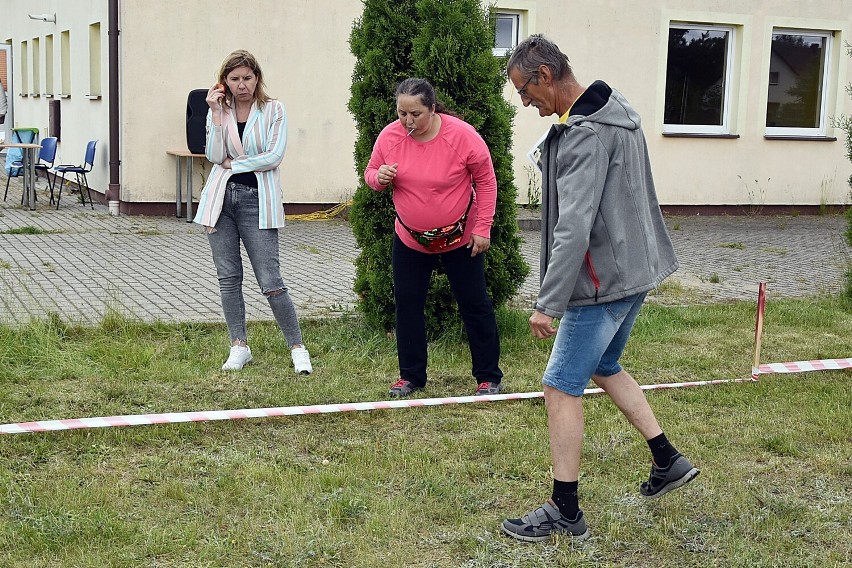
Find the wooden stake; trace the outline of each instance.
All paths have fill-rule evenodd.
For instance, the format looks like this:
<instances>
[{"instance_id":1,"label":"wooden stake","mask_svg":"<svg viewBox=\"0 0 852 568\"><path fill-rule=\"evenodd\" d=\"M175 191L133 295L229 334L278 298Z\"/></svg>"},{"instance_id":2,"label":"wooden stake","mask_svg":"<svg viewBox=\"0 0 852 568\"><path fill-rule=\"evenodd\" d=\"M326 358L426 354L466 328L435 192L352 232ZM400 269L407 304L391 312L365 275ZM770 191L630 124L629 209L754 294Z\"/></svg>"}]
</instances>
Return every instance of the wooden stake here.
<instances>
[{"instance_id":1,"label":"wooden stake","mask_svg":"<svg viewBox=\"0 0 852 568\"><path fill-rule=\"evenodd\" d=\"M755 348L752 372L752 379L757 380L760 373L759 366L764 316L765 304L765 297L766 283L762 281L759 285L756 320L755 339Z\"/></svg>"}]
</instances>

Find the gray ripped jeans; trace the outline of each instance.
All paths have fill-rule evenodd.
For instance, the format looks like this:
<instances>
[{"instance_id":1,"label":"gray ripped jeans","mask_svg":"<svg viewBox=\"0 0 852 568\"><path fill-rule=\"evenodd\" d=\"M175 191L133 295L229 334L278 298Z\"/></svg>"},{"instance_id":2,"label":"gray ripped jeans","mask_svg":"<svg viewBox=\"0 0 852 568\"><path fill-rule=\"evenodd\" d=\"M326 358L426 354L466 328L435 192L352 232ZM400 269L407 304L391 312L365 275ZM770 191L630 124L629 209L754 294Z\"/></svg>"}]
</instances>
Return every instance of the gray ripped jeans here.
<instances>
[{"instance_id":1,"label":"gray ripped jeans","mask_svg":"<svg viewBox=\"0 0 852 568\"><path fill-rule=\"evenodd\" d=\"M241 239L247 252L260 289L266 297L276 321L290 346L302 343L301 331L295 307L280 273L278 229L258 229L259 213L258 189L239 184L228 183L221 214L214 229L207 234L217 272L223 310L231 342L247 340L244 296L242 287L243 277L243 267L240 246Z\"/></svg>"}]
</instances>

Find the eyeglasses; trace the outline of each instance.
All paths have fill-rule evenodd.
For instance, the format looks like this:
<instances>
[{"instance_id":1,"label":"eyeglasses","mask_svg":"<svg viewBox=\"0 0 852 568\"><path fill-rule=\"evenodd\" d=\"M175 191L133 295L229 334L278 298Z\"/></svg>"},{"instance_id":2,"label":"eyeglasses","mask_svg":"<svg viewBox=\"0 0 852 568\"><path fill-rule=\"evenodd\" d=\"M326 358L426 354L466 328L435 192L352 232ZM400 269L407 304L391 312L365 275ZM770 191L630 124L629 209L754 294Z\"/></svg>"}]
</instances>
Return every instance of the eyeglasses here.
<instances>
[{"instance_id":1,"label":"eyeglasses","mask_svg":"<svg viewBox=\"0 0 852 568\"><path fill-rule=\"evenodd\" d=\"M526 92L526 89L528 85L533 78L537 76L538 72L536 72L536 74L530 76L520 89L517 90L517 92L521 97L526 98L530 98Z\"/></svg>"}]
</instances>

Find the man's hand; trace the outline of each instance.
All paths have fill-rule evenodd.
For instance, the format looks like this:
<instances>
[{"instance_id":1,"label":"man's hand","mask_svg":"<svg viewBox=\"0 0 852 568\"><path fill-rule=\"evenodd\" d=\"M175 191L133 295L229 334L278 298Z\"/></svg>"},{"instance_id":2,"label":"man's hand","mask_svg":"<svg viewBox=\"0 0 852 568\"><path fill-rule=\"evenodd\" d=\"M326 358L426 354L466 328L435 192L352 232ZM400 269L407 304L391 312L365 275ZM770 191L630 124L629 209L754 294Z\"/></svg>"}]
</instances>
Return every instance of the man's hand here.
<instances>
[{"instance_id":1,"label":"man's hand","mask_svg":"<svg viewBox=\"0 0 852 568\"><path fill-rule=\"evenodd\" d=\"M552 336L557 332L553 325L554 318L538 311L534 311L529 320L530 326L533 336L539 339L545 339Z\"/></svg>"}]
</instances>

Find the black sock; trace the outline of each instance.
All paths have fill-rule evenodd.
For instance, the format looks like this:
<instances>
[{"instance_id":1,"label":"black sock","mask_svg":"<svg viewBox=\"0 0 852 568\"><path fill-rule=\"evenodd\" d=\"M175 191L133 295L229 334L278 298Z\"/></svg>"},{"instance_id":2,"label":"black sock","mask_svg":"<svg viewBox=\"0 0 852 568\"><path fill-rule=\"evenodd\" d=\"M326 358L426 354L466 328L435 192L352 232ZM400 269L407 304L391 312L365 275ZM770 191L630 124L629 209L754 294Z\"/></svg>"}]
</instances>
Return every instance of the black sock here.
<instances>
[{"instance_id":1,"label":"black sock","mask_svg":"<svg viewBox=\"0 0 852 568\"><path fill-rule=\"evenodd\" d=\"M578 497L578 481L566 482L554 479L553 488L552 499L563 516L570 521L575 520L579 512Z\"/></svg>"},{"instance_id":2,"label":"black sock","mask_svg":"<svg viewBox=\"0 0 852 568\"><path fill-rule=\"evenodd\" d=\"M679 452L675 449L667 439L664 433L647 441L649 447L652 453L653 459L658 468L667 468L675 458L680 456Z\"/></svg>"}]
</instances>

